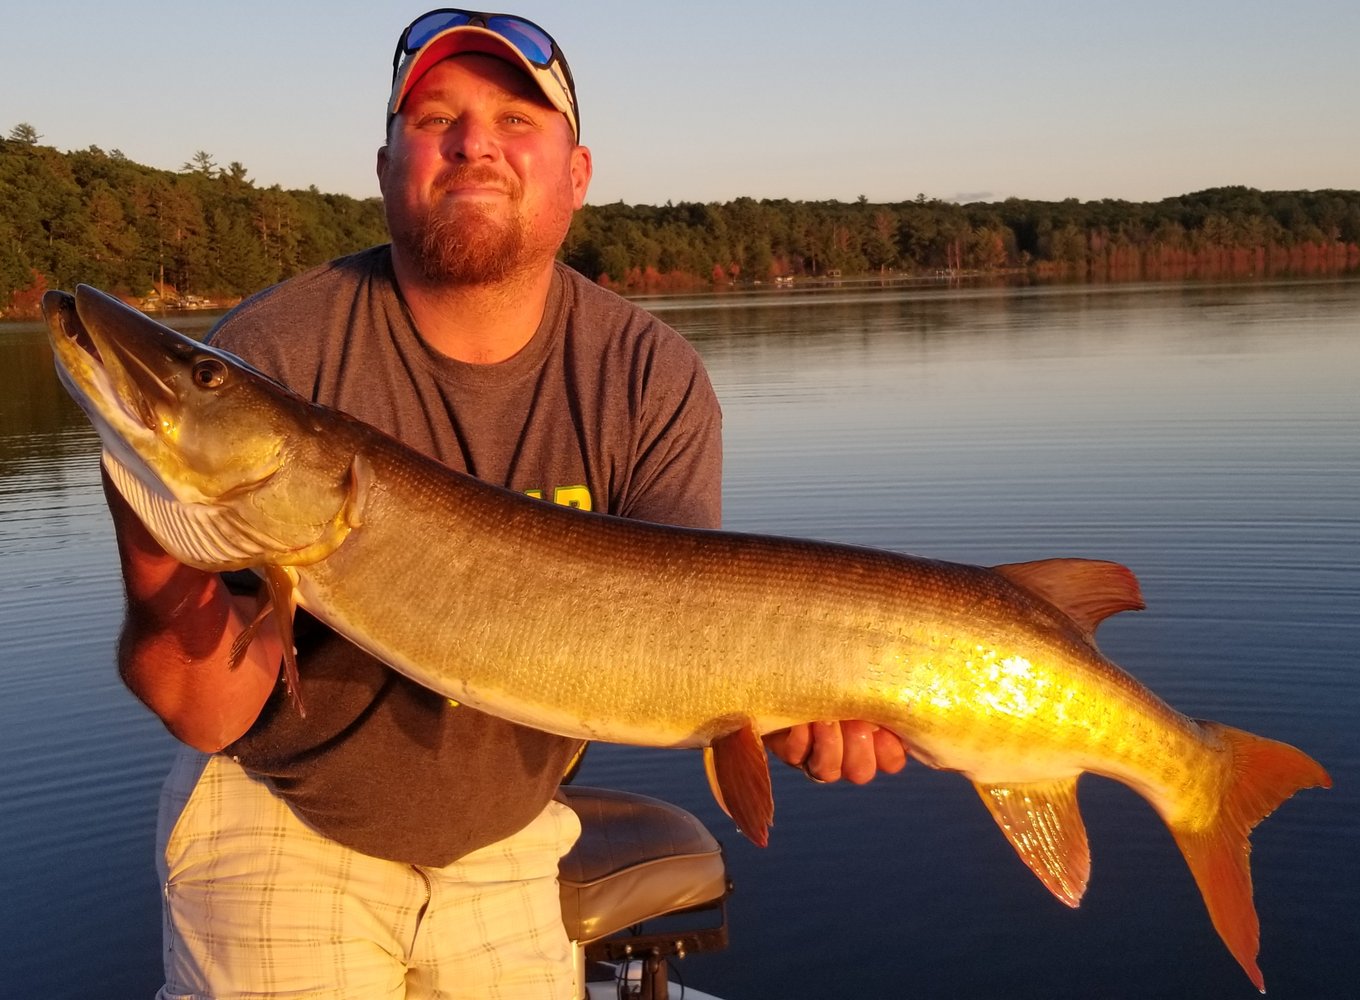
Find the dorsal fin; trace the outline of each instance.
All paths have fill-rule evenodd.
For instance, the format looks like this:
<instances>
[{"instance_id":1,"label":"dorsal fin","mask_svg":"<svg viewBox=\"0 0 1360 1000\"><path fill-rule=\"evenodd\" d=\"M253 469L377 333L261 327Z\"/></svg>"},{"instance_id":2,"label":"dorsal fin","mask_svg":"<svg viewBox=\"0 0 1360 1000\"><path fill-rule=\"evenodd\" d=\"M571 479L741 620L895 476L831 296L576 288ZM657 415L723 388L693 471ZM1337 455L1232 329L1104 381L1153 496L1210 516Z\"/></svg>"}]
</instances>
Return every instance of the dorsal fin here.
<instances>
[{"instance_id":1,"label":"dorsal fin","mask_svg":"<svg viewBox=\"0 0 1360 1000\"><path fill-rule=\"evenodd\" d=\"M1072 558L1057 558L1030 562L997 565L993 570L1013 583L1043 598L1072 619L1088 638L1092 637L1096 628L1106 617L1122 611L1142 610L1145 606L1136 577L1127 567L1115 562Z\"/></svg>"}]
</instances>

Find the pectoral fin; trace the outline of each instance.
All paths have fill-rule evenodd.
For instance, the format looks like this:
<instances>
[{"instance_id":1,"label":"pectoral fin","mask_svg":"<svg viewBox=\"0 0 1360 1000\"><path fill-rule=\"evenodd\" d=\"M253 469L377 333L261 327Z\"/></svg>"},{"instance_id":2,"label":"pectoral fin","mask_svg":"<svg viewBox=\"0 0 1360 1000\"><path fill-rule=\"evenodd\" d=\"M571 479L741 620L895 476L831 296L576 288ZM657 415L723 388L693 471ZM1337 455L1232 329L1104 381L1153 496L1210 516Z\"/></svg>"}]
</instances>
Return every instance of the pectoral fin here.
<instances>
[{"instance_id":1,"label":"pectoral fin","mask_svg":"<svg viewBox=\"0 0 1360 1000\"><path fill-rule=\"evenodd\" d=\"M256 609L254 617L237 635L232 644L229 657L229 668L233 670L238 668L251 644L258 634L260 628L273 608L267 587L261 587L256 596Z\"/></svg>"},{"instance_id":2,"label":"pectoral fin","mask_svg":"<svg viewBox=\"0 0 1360 1000\"><path fill-rule=\"evenodd\" d=\"M711 789L717 802L734 821L741 832L757 846L764 847L768 845L768 830L772 823L774 807L768 762L764 742L749 723L704 748L705 767Z\"/></svg>"},{"instance_id":3,"label":"pectoral fin","mask_svg":"<svg viewBox=\"0 0 1360 1000\"><path fill-rule=\"evenodd\" d=\"M265 582L274 614L274 620L282 646L284 679L288 693L300 716L305 718L306 712L302 701L293 630L293 619L296 608L294 572L285 567L270 564L265 567Z\"/></svg>"},{"instance_id":4,"label":"pectoral fin","mask_svg":"<svg viewBox=\"0 0 1360 1000\"><path fill-rule=\"evenodd\" d=\"M295 572L286 567L269 564L264 567L264 585L259 592L255 616L233 640L229 656L229 667L234 670L240 665L248 649L272 611L283 652L283 667L286 688L300 715L305 718L306 712L300 696L300 683L292 625L296 608L295 593Z\"/></svg>"},{"instance_id":5,"label":"pectoral fin","mask_svg":"<svg viewBox=\"0 0 1360 1000\"><path fill-rule=\"evenodd\" d=\"M1068 906L1077 907L1085 891L1090 873L1090 857L1086 831L1079 811L1076 793L1077 777L1049 781L1011 784L975 784L983 802L1018 854L1051 892Z\"/></svg>"}]
</instances>

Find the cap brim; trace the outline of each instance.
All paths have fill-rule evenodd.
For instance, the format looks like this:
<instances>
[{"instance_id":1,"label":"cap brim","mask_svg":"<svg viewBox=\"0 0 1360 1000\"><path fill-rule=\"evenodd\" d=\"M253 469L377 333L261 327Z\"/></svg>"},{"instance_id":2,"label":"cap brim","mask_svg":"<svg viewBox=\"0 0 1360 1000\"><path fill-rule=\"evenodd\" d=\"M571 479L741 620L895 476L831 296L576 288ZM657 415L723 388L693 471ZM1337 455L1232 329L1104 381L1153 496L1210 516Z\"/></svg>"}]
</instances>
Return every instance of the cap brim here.
<instances>
[{"instance_id":1,"label":"cap brim","mask_svg":"<svg viewBox=\"0 0 1360 1000\"><path fill-rule=\"evenodd\" d=\"M508 41L494 31L471 25L459 25L439 33L401 64L394 83L388 106L389 118L397 113L409 92L430 68L443 59L462 54L483 54L495 57L521 68L536 85L549 104L566 116L575 136L578 132L577 119L570 94L551 71L534 65Z\"/></svg>"}]
</instances>

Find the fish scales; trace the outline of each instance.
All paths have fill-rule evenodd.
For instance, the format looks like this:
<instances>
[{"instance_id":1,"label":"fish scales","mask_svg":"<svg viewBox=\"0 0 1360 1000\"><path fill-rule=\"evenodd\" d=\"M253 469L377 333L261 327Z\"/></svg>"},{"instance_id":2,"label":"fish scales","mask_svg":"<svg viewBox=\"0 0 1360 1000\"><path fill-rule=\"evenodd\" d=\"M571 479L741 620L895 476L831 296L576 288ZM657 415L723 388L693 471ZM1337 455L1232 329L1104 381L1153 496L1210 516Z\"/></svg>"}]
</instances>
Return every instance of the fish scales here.
<instances>
[{"instance_id":1,"label":"fish scales","mask_svg":"<svg viewBox=\"0 0 1360 1000\"><path fill-rule=\"evenodd\" d=\"M1170 720L1192 737L1178 716L1089 648L1057 615L1033 602L995 574L875 551L781 539L692 531L582 517L563 508L532 509L532 516L506 517L506 497L475 482L433 476L380 493L404 497L400 517L377 506L362 513L364 526L323 562L299 569L303 603L348 635L377 636L382 655L431 687L457 699L502 698L521 707L519 721L573 736L681 746L702 746L749 717L763 733L815 718L861 718L892 728L925 757L940 761L967 745L989 760L966 769L979 781L1025 780L1048 762L1034 748L1069 755L1066 771L1097 770L1122 778L1117 762L1129 728L1158 731ZM379 484L405 463L384 454L390 443L376 436L363 445ZM477 669L497 676L497 688L466 686ZM784 685L769 682L782 674L816 678L814 684ZM427 582L442 576L456 584L433 594ZM1035 741L1036 726L1051 729L1050 739ZM449 545L420 544L442 533ZM606 706L597 695L601 688L612 691Z\"/></svg>"},{"instance_id":2,"label":"fish scales","mask_svg":"<svg viewBox=\"0 0 1360 1000\"><path fill-rule=\"evenodd\" d=\"M1076 778L1088 771L1121 781L1146 798L1166 822L1192 871L1217 932L1255 985L1262 987L1247 838L1252 828L1297 789L1331 784L1323 768L1294 747L1179 713L1101 654L1092 636L1103 617L1143 606L1133 574L1114 563L1062 558L985 568L823 542L664 527L557 507L461 476L343 414L309 403L222 352L196 344L91 288L44 297L58 374L99 430L110 475L152 533L179 560L206 570L256 567L265 578L285 653L284 674L293 683L290 613L294 599L358 645L438 693L508 719L570 736L644 745L705 748L715 794L748 836L763 845L774 807L760 735L808 721L862 719L891 730L921 761L966 775L1020 857L1060 901L1077 906L1089 876L1089 851L1076 797Z\"/></svg>"}]
</instances>

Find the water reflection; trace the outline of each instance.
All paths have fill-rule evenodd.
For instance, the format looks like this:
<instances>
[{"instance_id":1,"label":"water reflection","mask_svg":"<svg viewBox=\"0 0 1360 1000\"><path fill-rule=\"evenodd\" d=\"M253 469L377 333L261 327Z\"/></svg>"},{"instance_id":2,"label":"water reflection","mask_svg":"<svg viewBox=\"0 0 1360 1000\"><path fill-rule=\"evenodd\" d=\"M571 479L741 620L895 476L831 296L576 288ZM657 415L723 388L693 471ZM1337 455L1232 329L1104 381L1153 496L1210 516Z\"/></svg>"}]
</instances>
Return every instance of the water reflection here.
<instances>
[{"instance_id":1,"label":"water reflection","mask_svg":"<svg viewBox=\"0 0 1360 1000\"><path fill-rule=\"evenodd\" d=\"M984 563L1075 553L1118 559L1136 567L1151 605L1146 614L1118 616L1101 629L1101 646L1179 708L1300 743L1329 766L1338 787L1292 800L1253 839L1271 997L1344 997L1360 975L1348 934L1360 901L1360 755L1351 736L1360 701L1353 651L1360 645L1360 336L1360 282L1271 285L842 290L656 300L650 304L700 346L725 407L727 519L731 528L817 536ZM1084 780L1081 795L1095 855L1092 889L1079 912L1056 905L1014 858L964 781L921 769L868 789L816 788L791 770L776 768L777 821L769 851L746 846L710 802L695 755L602 747L588 759L585 779L667 797L697 812L725 841L736 882L730 952L685 963L690 981L736 999L771 996L1055 997L1246 996L1249 987L1208 926L1198 895L1161 824L1142 801L1110 782ZM150 855L155 793L171 742L113 676L111 644L122 609L115 559L98 485L94 432L58 386L39 328L0 324L0 772L0 861L8 891L0 922L6 995L149 996L157 983L159 923ZM183 325L200 330L212 319L195 313Z\"/></svg>"}]
</instances>

